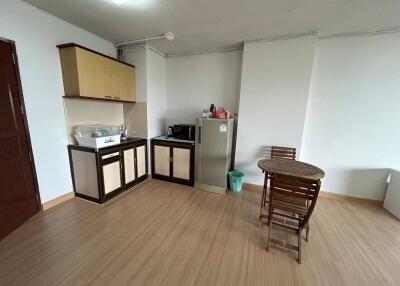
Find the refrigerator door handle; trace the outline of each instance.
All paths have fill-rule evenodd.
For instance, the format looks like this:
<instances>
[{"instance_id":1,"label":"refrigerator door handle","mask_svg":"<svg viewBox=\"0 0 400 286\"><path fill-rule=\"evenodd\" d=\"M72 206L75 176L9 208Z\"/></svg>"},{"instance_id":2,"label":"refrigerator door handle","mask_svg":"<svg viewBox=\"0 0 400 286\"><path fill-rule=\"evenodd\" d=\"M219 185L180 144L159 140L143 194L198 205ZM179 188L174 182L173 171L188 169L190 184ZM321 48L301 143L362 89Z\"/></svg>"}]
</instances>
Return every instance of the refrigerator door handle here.
<instances>
[{"instance_id":1,"label":"refrigerator door handle","mask_svg":"<svg viewBox=\"0 0 400 286\"><path fill-rule=\"evenodd\" d=\"M199 126L198 129L198 144L201 144L201 126Z\"/></svg>"}]
</instances>

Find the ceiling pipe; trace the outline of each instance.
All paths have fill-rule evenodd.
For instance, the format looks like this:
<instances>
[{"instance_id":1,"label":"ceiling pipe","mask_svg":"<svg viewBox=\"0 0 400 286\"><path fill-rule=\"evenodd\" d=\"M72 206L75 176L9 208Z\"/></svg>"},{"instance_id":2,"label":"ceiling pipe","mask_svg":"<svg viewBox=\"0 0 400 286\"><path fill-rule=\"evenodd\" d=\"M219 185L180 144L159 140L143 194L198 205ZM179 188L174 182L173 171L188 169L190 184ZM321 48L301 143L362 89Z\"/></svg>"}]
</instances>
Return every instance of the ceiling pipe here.
<instances>
[{"instance_id":1,"label":"ceiling pipe","mask_svg":"<svg viewBox=\"0 0 400 286\"><path fill-rule=\"evenodd\" d=\"M124 42L116 44L117 49L118 48L129 45L133 44L142 43L149 41L160 39L166 39L169 41L173 41L175 38L175 34L171 32L166 32L166 33L159 35L155 36L151 36L136 40Z\"/></svg>"}]
</instances>

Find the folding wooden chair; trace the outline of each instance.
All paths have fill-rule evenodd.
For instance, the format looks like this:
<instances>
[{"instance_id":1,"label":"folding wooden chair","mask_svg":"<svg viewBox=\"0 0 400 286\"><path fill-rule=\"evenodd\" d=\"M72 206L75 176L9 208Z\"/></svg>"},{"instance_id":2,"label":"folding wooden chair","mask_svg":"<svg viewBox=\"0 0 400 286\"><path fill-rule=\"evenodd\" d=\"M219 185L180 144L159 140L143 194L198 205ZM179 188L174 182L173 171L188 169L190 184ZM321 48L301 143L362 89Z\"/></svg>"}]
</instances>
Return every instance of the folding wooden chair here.
<instances>
[{"instance_id":1,"label":"folding wooden chair","mask_svg":"<svg viewBox=\"0 0 400 286\"><path fill-rule=\"evenodd\" d=\"M302 231L306 228L306 241L308 241L309 231L309 220L314 209L320 189L320 181L311 180L276 174L276 175L271 176L271 181L269 205L269 213L268 220L269 230L267 244L267 251L269 251L270 243L273 243L294 250L298 252L298 262L301 263L301 239ZM298 244L297 246L275 239L271 239L272 228L272 224L296 232L298 236Z\"/></svg>"},{"instance_id":2,"label":"folding wooden chair","mask_svg":"<svg viewBox=\"0 0 400 286\"><path fill-rule=\"evenodd\" d=\"M279 158L284 159L295 160L296 158L296 148L288 147L272 146L271 151L271 158ZM260 212L260 221L263 217L267 217L266 216L262 214L262 212L268 202L268 179L269 181L271 175L267 173L265 174L264 183L262 197Z\"/></svg>"}]
</instances>

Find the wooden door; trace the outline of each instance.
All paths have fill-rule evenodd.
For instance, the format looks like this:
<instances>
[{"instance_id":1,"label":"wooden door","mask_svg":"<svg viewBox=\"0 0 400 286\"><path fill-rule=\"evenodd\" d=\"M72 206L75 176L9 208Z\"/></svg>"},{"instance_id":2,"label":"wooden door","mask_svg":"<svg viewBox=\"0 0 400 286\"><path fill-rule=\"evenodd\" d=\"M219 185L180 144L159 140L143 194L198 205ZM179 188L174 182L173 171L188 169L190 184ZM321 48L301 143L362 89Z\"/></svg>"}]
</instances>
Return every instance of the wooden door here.
<instances>
[{"instance_id":1,"label":"wooden door","mask_svg":"<svg viewBox=\"0 0 400 286\"><path fill-rule=\"evenodd\" d=\"M27 122L24 113L24 107L18 67L14 44L2 41L0 41L0 185L0 240L22 224L40 210L41 207L29 136Z\"/></svg>"},{"instance_id":2,"label":"wooden door","mask_svg":"<svg viewBox=\"0 0 400 286\"><path fill-rule=\"evenodd\" d=\"M142 146L140 146L136 147L136 154L137 172L137 178L141 178L142 176L147 175L147 162L146 158L147 158L146 146L144 145Z\"/></svg>"},{"instance_id":3,"label":"wooden door","mask_svg":"<svg viewBox=\"0 0 400 286\"><path fill-rule=\"evenodd\" d=\"M131 183L136 180L136 172L135 155L134 148L132 148L123 151L124 161L124 171L125 183L126 185Z\"/></svg>"},{"instance_id":4,"label":"wooden door","mask_svg":"<svg viewBox=\"0 0 400 286\"><path fill-rule=\"evenodd\" d=\"M179 179L190 180L191 162L191 150L186 148L183 148L173 147L173 169L172 167L173 172L172 177Z\"/></svg>"}]
</instances>

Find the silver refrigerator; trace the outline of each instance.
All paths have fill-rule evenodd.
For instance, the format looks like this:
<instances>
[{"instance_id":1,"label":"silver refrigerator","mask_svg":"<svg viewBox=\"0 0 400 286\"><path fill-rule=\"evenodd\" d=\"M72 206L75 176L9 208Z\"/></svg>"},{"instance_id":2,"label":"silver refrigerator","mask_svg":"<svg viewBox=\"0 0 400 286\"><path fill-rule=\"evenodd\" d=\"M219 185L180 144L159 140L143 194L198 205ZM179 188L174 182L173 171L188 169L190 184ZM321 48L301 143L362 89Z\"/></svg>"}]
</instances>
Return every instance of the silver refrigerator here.
<instances>
[{"instance_id":1,"label":"silver refrigerator","mask_svg":"<svg viewBox=\"0 0 400 286\"><path fill-rule=\"evenodd\" d=\"M195 187L202 190L218 193L225 193L228 186L228 172L231 164L233 131L234 119L213 119L201 118L196 120L196 149L195 164Z\"/></svg>"}]
</instances>

